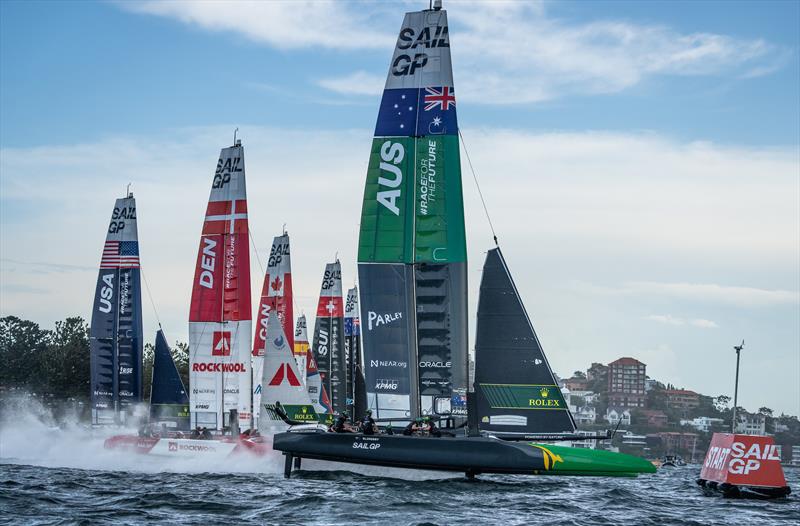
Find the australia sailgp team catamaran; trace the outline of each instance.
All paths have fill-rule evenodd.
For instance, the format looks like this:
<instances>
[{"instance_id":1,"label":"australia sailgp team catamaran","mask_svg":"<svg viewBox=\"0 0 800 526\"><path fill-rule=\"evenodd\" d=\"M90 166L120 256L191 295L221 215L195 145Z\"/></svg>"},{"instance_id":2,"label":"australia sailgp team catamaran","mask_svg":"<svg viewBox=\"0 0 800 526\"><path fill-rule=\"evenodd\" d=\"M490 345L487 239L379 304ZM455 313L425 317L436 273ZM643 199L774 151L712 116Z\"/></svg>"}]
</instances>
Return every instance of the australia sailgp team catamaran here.
<instances>
[{"instance_id":1,"label":"australia sailgp team catamaran","mask_svg":"<svg viewBox=\"0 0 800 526\"><path fill-rule=\"evenodd\" d=\"M544 440L575 439L575 426L499 248L487 252L480 291L476 340L476 369L474 386L468 386L466 248L459 151L459 139L447 17L438 0L428 9L406 14L398 36L378 114L365 185L358 250L360 297L365 316L363 348L368 406L380 421L407 424L404 434L327 432L302 426L273 436L273 448L284 452L286 477L302 458L406 468L460 471L471 477L480 473L497 473L630 476L655 470L645 459L615 453L537 443ZM433 422L446 424L439 430Z\"/></svg>"}]
</instances>

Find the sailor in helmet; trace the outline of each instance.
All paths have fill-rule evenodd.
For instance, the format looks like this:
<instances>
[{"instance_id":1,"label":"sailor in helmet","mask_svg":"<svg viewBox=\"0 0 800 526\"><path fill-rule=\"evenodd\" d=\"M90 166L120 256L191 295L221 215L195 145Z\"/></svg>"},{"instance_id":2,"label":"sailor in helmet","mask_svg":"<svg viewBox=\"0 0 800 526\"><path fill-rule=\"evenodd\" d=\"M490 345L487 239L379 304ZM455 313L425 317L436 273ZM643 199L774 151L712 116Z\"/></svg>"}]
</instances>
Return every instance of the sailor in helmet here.
<instances>
[{"instance_id":1,"label":"sailor in helmet","mask_svg":"<svg viewBox=\"0 0 800 526\"><path fill-rule=\"evenodd\" d=\"M365 413L360 425L361 432L365 435L373 435L377 433L378 429L376 424L372 416L372 411L368 409Z\"/></svg>"}]
</instances>

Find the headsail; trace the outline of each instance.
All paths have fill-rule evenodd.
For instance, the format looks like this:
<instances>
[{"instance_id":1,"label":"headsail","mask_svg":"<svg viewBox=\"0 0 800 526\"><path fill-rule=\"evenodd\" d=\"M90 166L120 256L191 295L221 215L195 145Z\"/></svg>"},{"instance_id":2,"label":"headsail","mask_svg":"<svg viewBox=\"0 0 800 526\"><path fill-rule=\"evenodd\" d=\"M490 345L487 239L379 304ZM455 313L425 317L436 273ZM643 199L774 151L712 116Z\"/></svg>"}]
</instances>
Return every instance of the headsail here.
<instances>
[{"instance_id":1,"label":"headsail","mask_svg":"<svg viewBox=\"0 0 800 526\"><path fill-rule=\"evenodd\" d=\"M293 348L293 307L289 235L285 233L275 237L271 248L257 315L256 331L254 339L251 359L253 375L253 403L254 409L260 407L262 387L261 381L263 360L268 321L269 317L276 313L281 323L289 348ZM256 425L259 417L259 411L254 411L254 420Z\"/></svg>"},{"instance_id":2,"label":"headsail","mask_svg":"<svg viewBox=\"0 0 800 526\"><path fill-rule=\"evenodd\" d=\"M90 339L91 393L92 424L123 423L134 405L142 400L142 358L143 350L140 269L135 200L131 192L126 198L116 200L109 225L101 259L91 320Z\"/></svg>"},{"instance_id":3,"label":"headsail","mask_svg":"<svg viewBox=\"0 0 800 526\"><path fill-rule=\"evenodd\" d=\"M575 432L575 424L560 390L499 248L487 252L480 288L476 340L475 387L480 430L491 432L517 434Z\"/></svg>"},{"instance_id":4,"label":"headsail","mask_svg":"<svg viewBox=\"0 0 800 526\"><path fill-rule=\"evenodd\" d=\"M322 379L322 385L330 396L332 408L336 413L346 410L346 395L347 375L344 350L343 325L343 306L341 276L341 267L338 260L333 263L327 264L322 282L318 306L312 347L317 366Z\"/></svg>"},{"instance_id":5,"label":"headsail","mask_svg":"<svg viewBox=\"0 0 800 526\"><path fill-rule=\"evenodd\" d=\"M301 376L282 325L275 316L269 316L265 335L266 339L266 347L264 356L263 373L260 381L263 387L259 409L260 414L258 428L262 433L271 433L284 431L287 427L274 411L276 401L281 403L289 418L296 421L317 422L317 415L306 388L300 380Z\"/></svg>"},{"instance_id":6,"label":"headsail","mask_svg":"<svg viewBox=\"0 0 800 526\"><path fill-rule=\"evenodd\" d=\"M168 344L162 330L158 330L156 334L150 400L150 423L167 423L168 427L184 430L189 428L189 397L179 373L171 355Z\"/></svg>"},{"instance_id":7,"label":"headsail","mask_svg":"<svg viewBox=\"0 0 800 526\"><path fill-rule=\"evenodd\" d=\"M251 424L251 379L250 360L252 323L247 206L243 147L238 143L234 146L222 149L213 180L198 252L189 317L191 425L220 429L226 426L230 409L237 409L240 429L248 429Z\"/></svg>"},{"instance_id":8,"label":"headsail","mask_svg":"<svg viewBox=\"0 0 800 526\"><path fill-rule=\"evenodd\" d=\"M467 297L466 248L457 123L446 10L427 10L406 14L397 41L379 111L367 174L362 212L358 254L361 301L365 315L364 350L369 404L381 417L414 416L420 412L432 412L436 398L450 398L454 391L465 392L467 385Z\"/></svg>"},{"instance_id":9,"label":"headsail","mask_svg":"<svg viewBox=\"0 0 800 526\"><path fill-rule=\"evenodd\" d=\"M300 315L297 320L294 336L293 354L295 359L302 374L301 381L306 385L306 375L309 346L307 331L307 324L305 315Z\"/></svg>"}]
</instances>

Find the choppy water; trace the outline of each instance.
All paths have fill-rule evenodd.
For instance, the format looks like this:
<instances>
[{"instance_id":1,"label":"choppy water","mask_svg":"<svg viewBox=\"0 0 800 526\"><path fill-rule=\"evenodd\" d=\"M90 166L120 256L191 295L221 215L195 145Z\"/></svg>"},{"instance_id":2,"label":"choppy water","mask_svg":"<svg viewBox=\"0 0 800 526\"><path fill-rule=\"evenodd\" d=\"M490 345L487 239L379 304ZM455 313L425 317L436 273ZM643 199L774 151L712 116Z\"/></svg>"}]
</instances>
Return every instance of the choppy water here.
<instances>
[{"instance_id":1,"label":"choppy water","mask_svg":"<svg viewBox=\"0 0 800 526\"><path fill-rule=\"evenodd\" d=\"M0 428L0 524L130 524L153 523L196 524L479 524L670 525L675 524L774 525L800 524L800 499L797 494L781 501L744 501L705 496L694 482L700 467L675 468L635 479L484 476L471 483L459 476L360 467L357 474L332 464L304 462L304 471L285 481L282 476L282 458L245 460L214 466L179 463L168 464L143 457L130 457L102 450L102 439L79 430L18 433ZM800 469L786 469L790 485L800 494Z\"/></svg>"}]
</instances>

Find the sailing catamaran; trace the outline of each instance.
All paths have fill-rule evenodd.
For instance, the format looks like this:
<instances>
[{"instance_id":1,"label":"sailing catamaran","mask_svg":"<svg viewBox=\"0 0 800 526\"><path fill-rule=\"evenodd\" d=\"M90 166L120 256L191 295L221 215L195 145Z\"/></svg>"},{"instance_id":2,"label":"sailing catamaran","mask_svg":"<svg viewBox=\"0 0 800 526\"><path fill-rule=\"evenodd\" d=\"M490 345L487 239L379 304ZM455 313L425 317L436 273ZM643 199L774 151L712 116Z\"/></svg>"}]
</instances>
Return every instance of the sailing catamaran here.
<instances>
[{"instance_id":1,"label":"sailing catamaran","mask_svg":"<svg viewBox=\"0 0 800 526\"><path fill-rule=\"evenodd\" d=\"M654 471L652 464L640 458L608 452L535 443L531 440L575 439L575 425L554 378L499 247L488 252L480 288L476 345L476 373L473 392L468 392L466 249L457 123L447 16L438 0L431 9L407 13L399 33L379 111L367 174L358 251L361 300L366 316L363 351L366 368L368 404L380 421L409 422L408 433L421 415L450 424L438 438L438 430L425 436L342 434L303 428L275 435L272 446L286 455L285 476L290 476L293 459L305 458L385 466L464 472L469 478L480 473L499 473L628 476ZM460 425L466 404L467 426Z\"/></svg>"},{"instance_id":2,"label":"sailing catamaran","mask_svg":"<svg viewBox=\"0 0 800 526\"><path fill-rule=\"evenodd\" d=\"M264 351L267 341L268 318L276 314L281 323L289 349L293 349L294 345L293 333L293 303L289 236L285 231L282 235L274 238L270 252L267 269L264 280L259 307L257 314L256 332L254 339L251 359L253 379L253 408L259 408L261 404L262 385L261 380L263 371ZM254 421L253 427L257 429L260 412L256 409L253 413Z\"/></svg>"},{"instance_id":3,"label":"sailing catamaran","mask_svg":"<svg viewBox=\"0 0 800 526\"><path fill-rule=\"evenodd\" d=\"M309 347L310 349L307 332L307 324L305 314L298 317L294 335L293 355L302 374L301 378L302 384L307 385L307 366Z\"/></svg>"},{"instance_id":4,"label":"sailing catamaran","mask_svg":"<svg viewBox=\"0 0 800 526\"><path fill-rule=\"evenodd\" d=\"M244 153L240 140L232 146L222 149L214 175L199 246L191 299L189 321L191 427L201 426L220 431L229 426L230 410L237 410L239 429L249 429L251 425L251 359L252 311L251 306L249 248Z\"/></svg>"},{"instance_id":5,"label":"sailing catamaran","mask_svg":"<svg viewBox=\"0 0 800 526\"><path fill-rule=\"evenodd\" d=\"M327 263L321 286L314 332L312 350L323 388L330 397L330 403L334 412L342 412L346 410L347 402L347 374L344 349L344 326L341 275L341 267L338 259L333 263Z\"/></svg>"},{"instance_id":6,"label":"sailing catamaran","mask_svg":"<svg viewBox=\"0 0 800 526\"><path fill-rule=\"evenodd\" d=\"M345 302L344 332L345 336L345 349L348 379L347 386L347 405L350 415L361 415L367 407L366 388L362 365L363 361L361 354L361 330L358 297L358 287L348 290Z\"/></svg>"},{"instance_id":7,"label":"sailing catamaran","mask_svg":"<svg viewBox=\"0 0 800 526\"><path fill-rule=\"evenodd\" d=\"M124 424L132 415L135 405L142 401L142 370L143 348L139 250L136 217L136 203L132 193L128 193L127 197L117 199L112 213L101 258L90 327L91 401L92 425Z\"/></svg>"},{"instance_id":8,"label":"sailing catamaran","mask_svg":"<svg viewBox=\"0 0 800 526\"><path fill-rule=\"evenodd\" d=\"M222 148L214 175L201 236L194 277L189 319L190 376L189 425L192 429L204 428L215 433L210 436L184 436L181 432L140 430L140 436L122 435L111 437L105 441L105 448L132 450L137 453L173 457L224 457L240 451L248 451L260 455L268 454L269 443L260 437L240 436L237 429L251 429L251 328L250 275L246 192L243 149L239 140L232 147ZM167 343L159 332L164 349Z\"/></svg>"}]
</instances>

